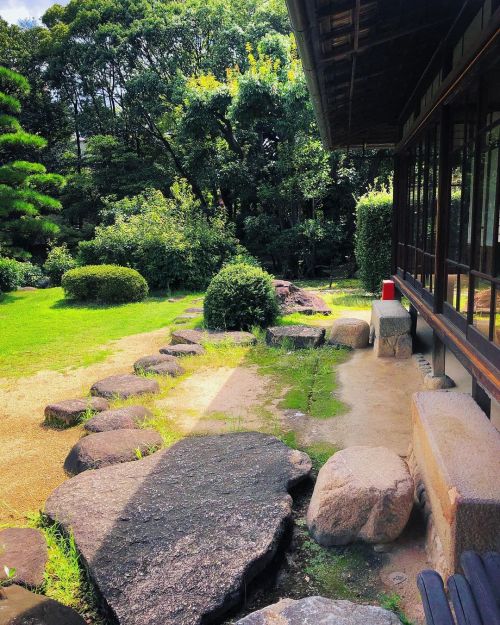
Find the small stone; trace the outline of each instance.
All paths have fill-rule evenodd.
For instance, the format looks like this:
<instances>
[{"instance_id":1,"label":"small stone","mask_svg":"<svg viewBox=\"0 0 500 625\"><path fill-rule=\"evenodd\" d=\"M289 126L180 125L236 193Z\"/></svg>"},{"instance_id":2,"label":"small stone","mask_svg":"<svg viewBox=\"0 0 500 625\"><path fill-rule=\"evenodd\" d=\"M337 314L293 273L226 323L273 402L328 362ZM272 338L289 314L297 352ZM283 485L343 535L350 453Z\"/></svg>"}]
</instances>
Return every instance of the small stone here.
<instances>
[{"instance_id":1,"label":"small stone","mask_svg":"<svg viewBox=\"0 0 500 625\"><path fill-rule=\"evenodd\" d=\"M106 378L95 383L91 388L91 394L95 396L99 396L111 399L115 398L126 399L133 396L147 394L158 393L160 389L157 381L152 379L148 379L144 377L133 375L114 375Z\"/></svg>"},{"instance_id":2,"label":"small stone","mask_svg":"<svg viewBox=\"0 0 500 625\"><path fill-rule=\"evenodd\" d=\"M148 455L149 451L159 449L162 444L161 436L155 430L137 429L122 429L90 434L82 438L73 446L64 463L64 468L67 473L74 475L90 469L97 469L114 464L133 461L138 459L138 451L143 455Z\"/></svg>"},{"instance_id":3,"label":"small stone","mask_svg":"<svg viewBox=\"0 0 500 625\"><path fill-rule=\"evenodd\" d=\"M200 314L196 313L183 313L176 318L176 322L178 320L182 322L189 320L195 319L200 317Z\"/></svg>"},{"instance_id":4,"label":"small stone","mask_svg":"<svg viewBox=\"0 0 500 625\"><path fill-rule=\"evenodd\" d=\"M200 355L205 353L205 349L201 345L195 344L177 344L173 345L168 345L159 349L160 353L177 357L187 356Z\"/></svg>"},{"instance_id":5,"label":"small stone","mask_svg":"<svg viewBox=\"0 0 500 625\"><path fill-rule=\"evenodd\" d=\"M340 318L333 322L328 343L335 345L341 345L350 347L355 349L368 347L370 328L368 322L355 318Z\"/></svg>"},{"instance_id":6,"label":"small stone","mask_svg":"<svg viewBox=\"0 0 500 625\"><path fill-rule=\"evenodd\" d=\"M379 544L375 544L373 547L374 552L379 553L386 553L390 551L392 547L391 544L383 543Z\"/></svg>"},{"instance_id":7,"label":"small stone","mask_svg":"<svg viewBox=\"0 0 500 625\"><path fill-rule=\"evenodd\" d=\"M165 362L176 362L176 358L172 355L160 353L161 354L155 354L142 357L136 361L133 366L135 373L141 373L146 372L149 367Z\"/></svg>"},{"instance_id":8,"label":"small stone","mask_svg":"<svg viewBox=\"0 0 500 625\"><path fill-rule=\"evenodd\" d=\"M79 423L83 416L90 412L100 412L109 408L109 404L105 399L98 397L90 397L86 398L65 400L47 405L45 409L45 422L50 425L71 426Z\"/></svg>"},{"instance_id":9,"label":"small stone","mask_svg":"<svg viewBox=\"0 0 500 625\"><path fill-rule=\"evenodd\" d=\"M447 389L455 387L455 383L449 376L445 375L440 375L436 376L431 372L424 376L424 388L427 390L436 390Z\"/></svg>"},{"instance_id":10,"label":"small stone","mask_svg":"<svg viewBox=\"0 0 500 625\"><path fill-rule=\"evenodd\" d=\"M87 421L83 426L86 431L94 433L122 429L138 429L146 418L152 416L151 411L142 406L128 406L122 408L104 411L96 415Z\"/></svg>"},{"instance_id":11,"label":"small stone","mask_svg":"<svg viewBox=\"0 0 500 625\"><path fill-rule=\"evenodd\" d=\"M256 343L256 338L252 333L241 331L206 331L190 329L184 330L177 330L171 333L171 344L191 344L214 343L228 342L240 345L252 345Z\"/></svg>"},{"instance_id":12,"label":"small stone","mask_svg":"<svg viewBox=\"0 0 500 625\"><path fill-rule=\"evenodd\" d=\"M74 610L42 595L33 593L17 585L13 585L5 588L0 588L0 625L86 625L85 620Z\"/></svg>"},{"instance_id":13,"label":"small stone","mask_svg":"<svg viewBox=\"0 0 500 625\"><path fill-rule=\"evenodd\" d=\"M254 612L242 619L237 621L235 625L382 625L399 625L399 619L395 614L377 606L362 605L344 600L334 600L318 596L313 596L298 600L284 599L275 604Z\"/></svg>"},{"instance_id":14,"label":"small stone","mask_svg":"<svg viewBox=\"0 0 500 625\"><path fill-rule=\"evenodd\" d=\"M291 325L287 326L279 326L267 328L266 336L266 341L269 346L279 346L288 343L295 348L309 348L318 347L323 344L325 335L325 329L321 328L299 325Z\"/></svg>"},{"instance_id":15,"label":"small stone","mask_svg":"<svg viewBox=\"0 0 500 625\"><path fill-rule=\"evenodd\" d=\"M15 569L15 575L13 579L15 583L34 588L41 586L44 581L44 572L48 557L47 546L44 536L39 530L30 528L8 528L0 531L0 581L7 578L4 568Z\"/></svg>"},{"instance_id":16,"label":"small stone","mask_svg":"<svg viewBox=\"0 0 500 625\"><path fill-rule=\"evenodd\" d=\"M394 541L403 530L409 518L413 505L413 482L405 462L391 450L383 447L375 448L359 446L344 449L333 455L320 470L307 514L307 522L313 538L322 546L343 545L360 540L372 543L380 543Z\"/></svg>"},{"instance_id":17,"label":"small stone","mask_svg":"<svg viewBox=\"0 0 500 625\"><path fill-rule=\"evenodd\" d=\"M189 313L194 313L203 314L204 310L202 307L191 307L193 308L189 308L184 312Z\"/></svg>"},{"instance_id":18,"label":"small stone","mask_svg":"<svg viewBox=\"0 0 500 625\"><path fill-rule=\"evenodd\" d=\"M404 583L408 580L408 576L405 573L401 572L393 572L388 575L388 577L392 584L396 585L400 585Z\"/></svg>"}]
</instances>

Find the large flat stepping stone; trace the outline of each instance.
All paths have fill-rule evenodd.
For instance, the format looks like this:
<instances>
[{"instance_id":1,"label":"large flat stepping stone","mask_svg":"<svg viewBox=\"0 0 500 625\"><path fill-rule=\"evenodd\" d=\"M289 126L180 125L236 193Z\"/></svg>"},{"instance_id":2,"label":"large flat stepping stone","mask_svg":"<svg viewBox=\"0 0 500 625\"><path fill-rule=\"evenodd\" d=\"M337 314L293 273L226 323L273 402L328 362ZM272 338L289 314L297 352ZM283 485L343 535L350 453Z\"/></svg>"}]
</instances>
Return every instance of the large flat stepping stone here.
<instances>
[{"instance_id":1,"label":"large flat stepping stone","mask_svg":"<svg viewBox=\"0 0 500 625\"><path fill-rule=\"evenodd\" d=\"M134 364L134 369L136 373L151 373L159 375L167 375L173 377L181 376L184 372L184 370L179 364L175 356L160 353L143 357L137 360Z\"/></svg>"},{"instance_id":2,"label":"large flat stepping stone","mask_svg":"<svg viewBox=\"0 0 500 625\"><path fill-rule=\"evenodd\" d=\"M361 605L345 600L333 600L318 596L312 596L300 600L284 599L275 604L257 611L236 622L236 625L365 625L400 625L400 619L393 613L377 606Z\"/></svg>"},{"instance_id":3,"label":"large flat stepping stone","mask_svg":"<svg viewBox=\"0 0 500 625\"><path fill-rule=\"evenodd\" d=\"M247 585L274 557L291 517L292 500L288 490L307 477L311 469L310 459L303 453L290 449L273 436L246 432L204 437L190 437L139 462L131 462L81 474L58 487L47 500L45 511L51 519L57 519L67 530L72 529L77 546L101 595L120 625L140 625L158 623L165 625L200 625L217 618L240 601Z\"/></svg>"},{"instance_id":4,"label":"large flat stepping stone","mask_svg":"<svg viewBox=\"0 0 500 625\"><path fill-rule=\"evenodd\" d=\"M170 345L160 348L160 353L163 354L178 357L198 355L201 355L205 353L205 349L201 345L197 344L187 344L179 343L181 344Z\"/></svg>"},{"instance_id":5,"label":"large flat stepping stone","mask_svg":"<svg viewBox=\"0 0 500 625\"><path fill-rule=\"evenodd\" d=\"M393 541L400 535L408 520L413 506L414 484L406 464L395 452L383 447L353 446L337 452L320 469L307 514L307 521L310 533L317 542L323 546L342 545L361 540L371 543L380 543Z\"/></svg>"},{"instance_id":6,"label":"large flat stepping stone","mask_svg":"<svg viewBox=\"0 0 500 625\"><path fill-rule=\"evenodd\" d=\"M324 342L325 334L325 329L300 325L292 325L288 326L278 326L268 328L266 334L266 341L269 346L277 346L288 345L294 348L312 348L321 346Z\"/></svg>"},{"instance_id":7,"label":"large flat stepping stone","mask_svg":"<svg viewBox=\"0 0 500 625\"><path fill-rule=\"evenodd\" d=\"M74 610L42 595L36 594L17 585L13 585L0 590L0 625L86 625L86 621Z\"/></svg>"},{"instance_id":8,"label":"large flat stepping stone","mask_svg":"<svg viewBox=\"0 0 500 625\"><path fill-rule=\"evenodd\" d=\"M185 313L198 313L198 315L200 315L204 313L204 311L203 307L190 307L192 308L187 308L185 311Z\"/></svg>"},{"instance_id":9,"label":"large flat stepping stone","mask_svg":"<svg viewBox=\"0 0 500 625\"><path fill-rule=\"evenodd\" d=\"M128 406L122 408L104 411L96 415L87 421L83 426L86 431L95 433L123 429L136 429L140 427L145 419L153 415L151 411L142 406Z\"/></svg>"},{"instance_id":10,"label":"large flat stepping stone","mask_svg":"<svg viewBox=\"0 0 500 625\"><path fill-rule=\"evenodd\" d=\"M141 455L147 455L161 447L162 439L158 431L147 429L122 429L90 434L82 438L73 446L64 463L64 470L69 474L74 475L90 469L96 469L115 464L134 461Z\"/></svg>"},{"instance_id":11,"label":"large flat stepping stone","mask_svg":"<svg viewBox=\"0 0 500 625\"><path fill-rule=\"evenodd\" d=\"M89 413L103 411L109 409L109 404L104 398L96 397L90 397L86 398L65 400L47 405L45 409L45 422L50 425L63 426L71 426L80 422L82 418Z\"/></svg>"},{"instance_id":12,"label":"large flat stepping stone","mask_svg":"<svg viewBox=\"0 0 500 625\"><path fill-rule=\"evenodd\" d=\"M225 332L219 331L206 331L190 329L184 330L177 330L171 333L171 344L194 344L211 343L215 344L227 341L239 345L252 345L256 343L257 339L252 333L241 331L229 331Z\"/></svg>"},{"instance_id":13,"label":"large flat stepping stone","mask_svg":"<svg viewBox=\"0 0 500 625\"><path fill-rule=\"evenodd\" d=\"M91 394L94 396L99 396L111 399L115 398L126 399L130 397L146 394L158 393L160 389L157 381L152 379L148 379L144 377L135 375L115 375L106 378L95 383L91 388Z\"/></svg>"},{"instance_id":14,"label":"large flat stepping stone","mask_svg":"<svg viewBox=\"0 0 500 625\"><path fill-rule=\"evenodd\" d=\"M44 535L39 530L30 528L7 528L0 531L0 581L7 579L4 567L15 570L14 582L26 586L35 588L42 585L44 581L44 572L48 557L47 546ZM1 608L0 610L0 623L1 621Z\"/></svg>"}]
</instances>

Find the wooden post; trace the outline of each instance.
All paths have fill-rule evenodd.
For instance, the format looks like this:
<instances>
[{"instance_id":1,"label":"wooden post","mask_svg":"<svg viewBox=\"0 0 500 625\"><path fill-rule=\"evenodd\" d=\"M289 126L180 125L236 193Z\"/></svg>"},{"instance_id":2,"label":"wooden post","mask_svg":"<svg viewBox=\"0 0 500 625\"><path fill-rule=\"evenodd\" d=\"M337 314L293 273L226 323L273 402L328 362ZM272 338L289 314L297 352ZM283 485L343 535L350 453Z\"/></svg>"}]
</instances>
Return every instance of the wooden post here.
<instances>
[{"instance_id":1,"label":"wooden post","mask_svg":"<svg viewBox=\"0 0 500 625\"><path fill-rule=\"evenodd\" d=\"M449 106L443 106L441 112L439 151L439 173L437 203L436 226L435 276L436 280L434 302L434 313L442 313L446 287L446 268L445 261L447 253L449 210L451 194L450 142L450 131L451 123Z\"/></svg>"},{"instance_id":2,"label":"wooden post","mask_svg":"<svg viewBox=\"0 0 500 625\"><path fill-rule=\"evenodd\" d=\"M410 331L413 339L415 342L417 331L418 310L410 303L409 309L409 313L411 318L411 327Z\"/></svg>"},{"instance_id":3,"label":"wooden post","mask_svg":"<svg viewBox=\"0 0 500 625\"><path fill-rule=\"evenodd\" d=\"M490 418L491 408L491 399L482 387L478 384L477 380L473 376L472 381L472 396L473 398L479 406L485 413L488 418Z\"/></svg>"},{"instance_id":4,"label":"wooden post","mask_svg":"<svg viewBox=\"0 0 500 625\"><path fill-rule=\"evenodd\" d=\"M445 376L445 364L446 346L433 329L432 359L433 376L438 377Z\"/></svg>"}]
</instances>

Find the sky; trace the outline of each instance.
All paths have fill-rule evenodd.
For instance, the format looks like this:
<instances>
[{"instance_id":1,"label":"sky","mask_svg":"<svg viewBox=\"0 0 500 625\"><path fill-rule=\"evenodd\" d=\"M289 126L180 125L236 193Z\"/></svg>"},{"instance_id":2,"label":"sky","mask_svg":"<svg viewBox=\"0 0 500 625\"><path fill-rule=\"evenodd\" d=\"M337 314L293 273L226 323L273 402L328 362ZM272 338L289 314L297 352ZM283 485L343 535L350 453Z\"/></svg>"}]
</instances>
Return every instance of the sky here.
<instances>
[{"instance_id":1,"label":"sky","mask_svg":"<svg viewBox=\"0 0 500 625\"><path fill-rule=\"evenodd\" d=\"M35 18L40 18L49 6L50 6L56 2L60 4L66 4L68 0L0 0L0 16L9 23L17 24L20 19Z\"/></svg>"}]
</instances>

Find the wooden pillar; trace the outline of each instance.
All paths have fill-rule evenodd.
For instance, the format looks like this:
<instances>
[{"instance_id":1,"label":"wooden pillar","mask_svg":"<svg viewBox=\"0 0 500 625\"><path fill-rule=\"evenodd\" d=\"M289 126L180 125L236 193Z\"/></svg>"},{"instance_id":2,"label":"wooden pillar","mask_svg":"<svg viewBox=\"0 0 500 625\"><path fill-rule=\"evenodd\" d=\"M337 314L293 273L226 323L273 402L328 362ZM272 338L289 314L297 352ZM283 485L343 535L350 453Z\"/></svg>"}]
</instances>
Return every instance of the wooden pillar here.
<instances>
[{"instance_id":1,"label":"wooden pillar","mask_svg":"<svg viewBox=\"0 0 500 625\"><path fill-rule=\"evenodd\" d=\"M439 147L439 173L437 198L436 231L435 274L436 283L435 287L434 308L434 313L442 313L446 289L446 270L445 261L447 252L449 212L451 193L450 141L451 130L450 110L448 106L443 106L441 113Z\"/></svg>"},{"instance_id":2,"label":"wooden pillar","mask_svg":"<svg viewBox=\"0 0 500 625\"><path fill-rule=\"evenodd\" d=\"M445 375L445 365L446 349L445 344L441 340L434 330L433 331L432 358L432 362L433 374L436 377Z\"/></svg>"},{"instance_id":3,"label":"wooden pillar","mask_svg":"<svg viewBox=\"0 0 500 625\"><path fill-rule=\"evenodd\" d=\"M485 413L488 418L490 418L491 408L491 399L489 396L473 376L472 381L472 396L473 398L479 406Z\"/></svg>"},{"instance_id":4,"label":"wooden pillar","mask_svg":"<svg viewBox=\"0 0 500 625\"><path fill-rule=\"evenodd\" d=\"M417 331L417 327L418 313L417 309L410 303L409 309L409 313L411 318L411 329L410 331L413 339L415 340Z\"/></svg>"}]
</instances>

